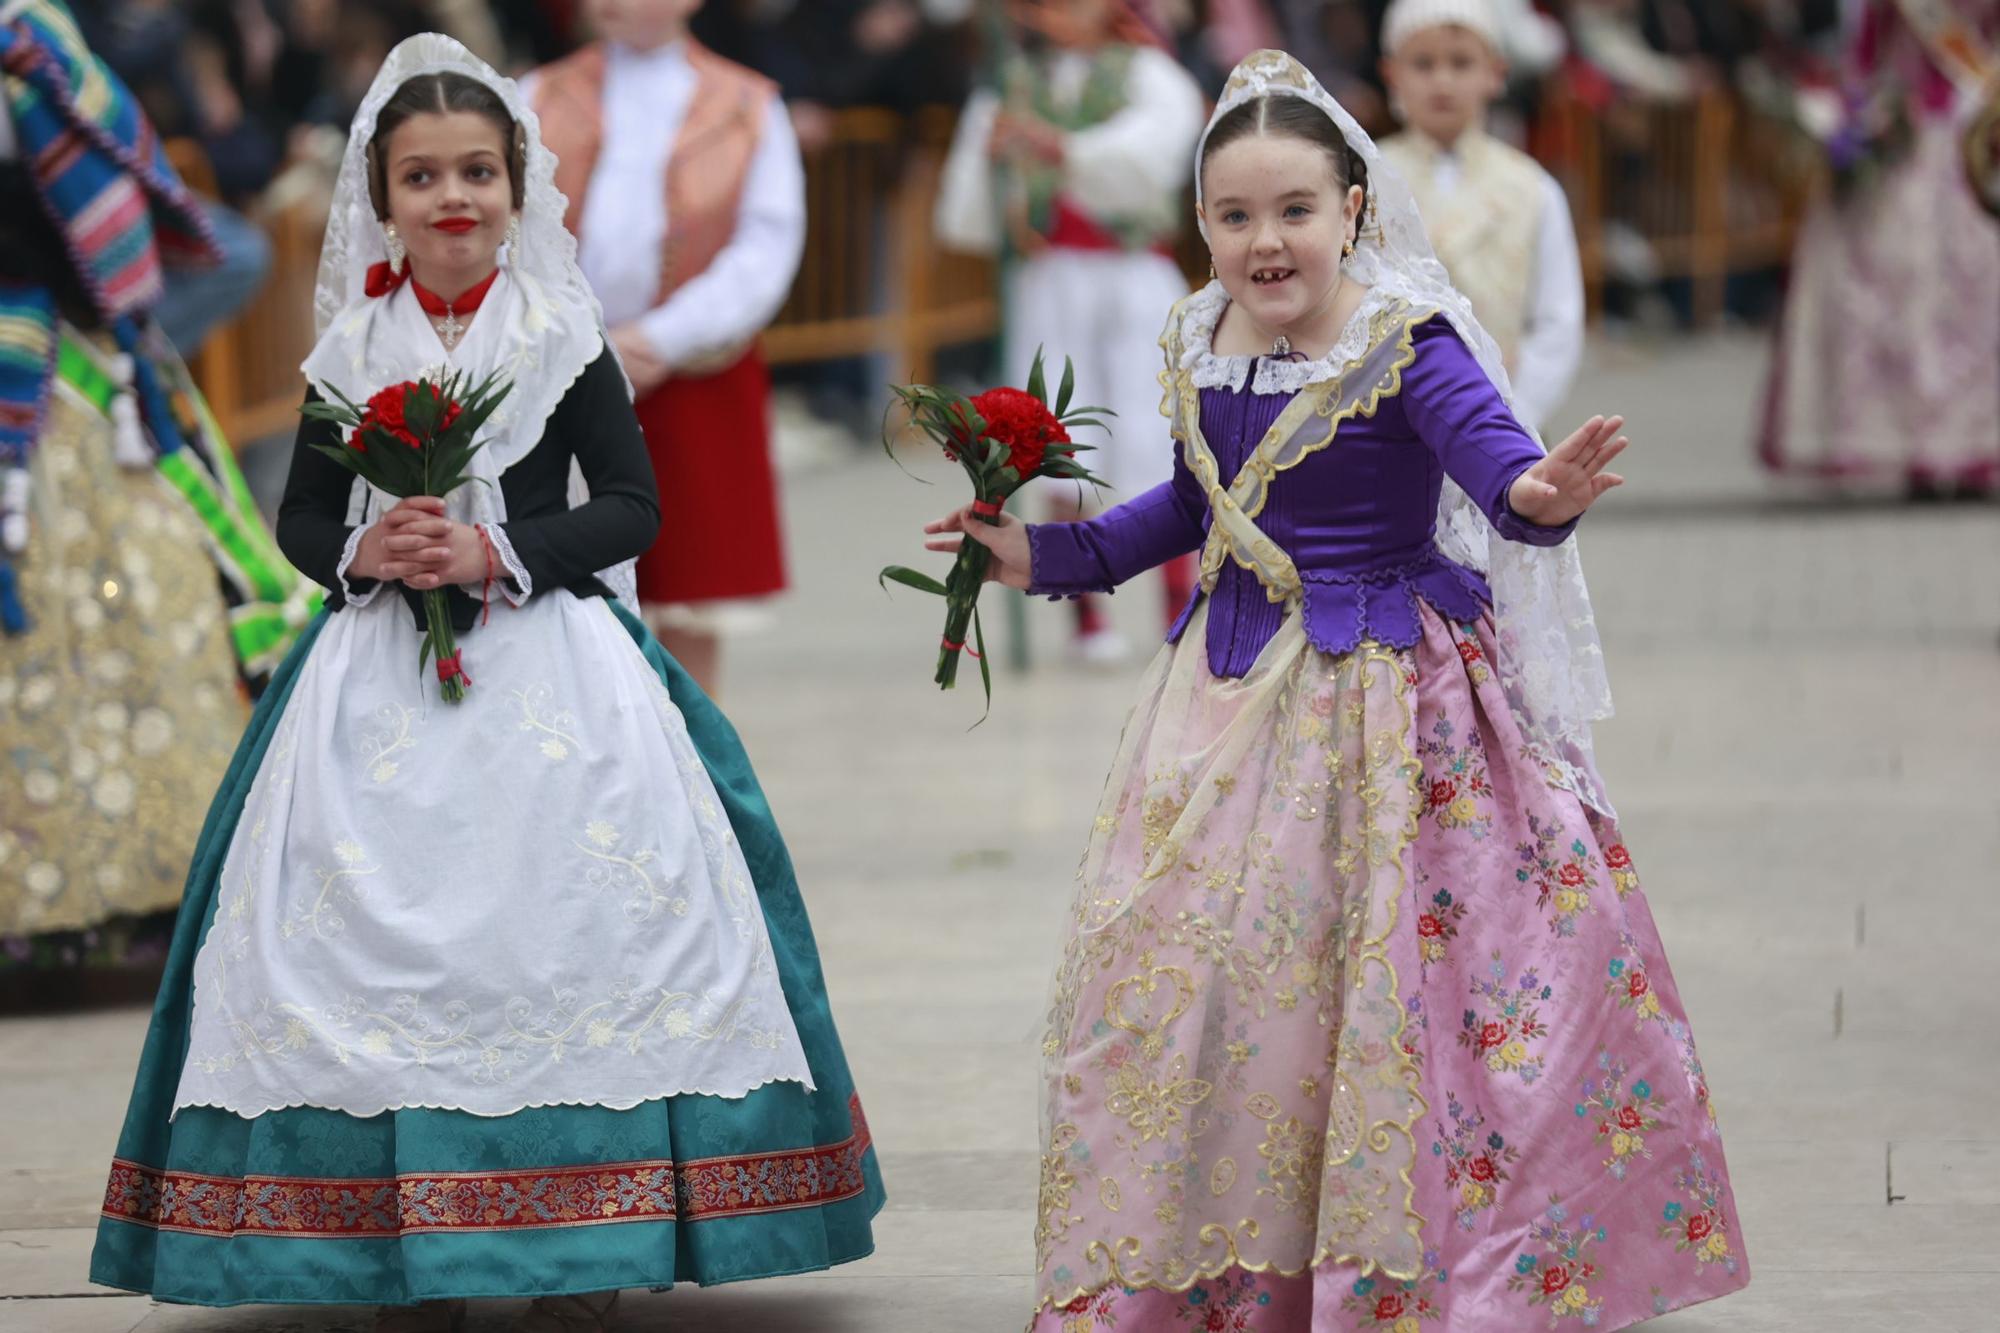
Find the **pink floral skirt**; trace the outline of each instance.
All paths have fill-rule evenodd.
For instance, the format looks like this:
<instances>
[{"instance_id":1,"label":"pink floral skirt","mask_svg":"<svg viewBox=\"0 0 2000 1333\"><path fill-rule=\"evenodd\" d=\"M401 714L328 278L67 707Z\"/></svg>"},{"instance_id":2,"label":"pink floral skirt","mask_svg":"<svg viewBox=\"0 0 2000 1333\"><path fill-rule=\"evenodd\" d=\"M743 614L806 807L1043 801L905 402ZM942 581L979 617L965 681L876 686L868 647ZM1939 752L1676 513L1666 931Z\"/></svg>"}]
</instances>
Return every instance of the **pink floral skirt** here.
<instances>
[{"instance_id":1,"label":"pink floral skirt","mask_svg":"<svg viewBox=\"0 0 2000 1333\"><path fill-rule=\"evenodd\" d=\"M1481 1330L1623 1326L1737 1289L1749 1280L1709 1090L1633 864L1612 826L1556 785L1522 740L1490 661L1491 625L1449 625L1423 606L1423 638L1413 650L1366 644L1338 657L1313 648L1294 614L1242 679L1216 679L1206 667L1203 614L1151 666L1110 776L1084 863L1047 1032L1036 1333L1124 1330Z\"/></svg>"}]
</instances>

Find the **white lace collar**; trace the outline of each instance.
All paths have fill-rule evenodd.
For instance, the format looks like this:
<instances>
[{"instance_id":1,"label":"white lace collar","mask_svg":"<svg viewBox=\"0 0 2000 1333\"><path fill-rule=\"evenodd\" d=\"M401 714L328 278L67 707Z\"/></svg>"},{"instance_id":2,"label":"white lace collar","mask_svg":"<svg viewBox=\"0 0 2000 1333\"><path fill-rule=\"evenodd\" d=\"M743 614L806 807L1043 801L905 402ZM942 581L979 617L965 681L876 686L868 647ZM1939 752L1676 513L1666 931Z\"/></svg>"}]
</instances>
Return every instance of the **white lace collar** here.
<instances>
[{"instance_id":1,"label":"white lace collar","mask_svg":"<svg viewBox=\"0 0 2000 1333\"><path fill-rule=\"evenodd\" d=\"M1315 360L1280 360L1267 356L1227 356L1213 352L1213 336L1230 301L1219 280L1213 280L1186 301L1182 323L1183 368L1190 370L1195 388L1225 388L1239 393L1249 381L1253 393L1266 396L1295 394L1314 384L1332 380L1366 352L1371 317L1393 300L1379 287L1371 287L1327 355Z\"/></svg>"}]
</instances>

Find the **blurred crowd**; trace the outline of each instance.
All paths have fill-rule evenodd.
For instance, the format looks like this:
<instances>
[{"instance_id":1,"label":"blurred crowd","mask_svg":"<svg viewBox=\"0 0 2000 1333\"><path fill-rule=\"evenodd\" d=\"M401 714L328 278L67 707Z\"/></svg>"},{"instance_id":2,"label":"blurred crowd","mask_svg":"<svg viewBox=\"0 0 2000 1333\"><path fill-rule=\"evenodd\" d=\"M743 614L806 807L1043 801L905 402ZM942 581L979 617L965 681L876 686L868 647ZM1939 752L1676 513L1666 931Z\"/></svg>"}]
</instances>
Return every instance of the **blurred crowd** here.
<instances>
[{"instance_id":1,"label":"blurred crowd","mask_svg":"<svg viewBox=\"0 0 2000 1333\"><path fill-rule=\"evenodd\" d=\"M586 39L576 0L75 0L74 8L92 44L137 92L164 136L194 139L205 149L220 196L241 207L272 187L288 166L329 161L375 68L396 41L421 30L444 30L501 68L519 72L554 59ZM1541 80L1559 69L1589 97L1600 100L1682 101L1721 84L1760 91L1806 78L1828 63L1840 26L1843 0L1501 0L1515 104L1526 120ZM897 109L958 104L978 77L988 5L979 0L709 0L694 20L694 31L708 46L778 81L807 151L826 138L834 111L859 105ZM1392 117L1380 75L1379 30L1387 0L1152 0L1142 9L1211 93L1235 61L1259 46L1281 46L1298 54L1371 130L1388 128Z\"/></svg>"}]
</instances>

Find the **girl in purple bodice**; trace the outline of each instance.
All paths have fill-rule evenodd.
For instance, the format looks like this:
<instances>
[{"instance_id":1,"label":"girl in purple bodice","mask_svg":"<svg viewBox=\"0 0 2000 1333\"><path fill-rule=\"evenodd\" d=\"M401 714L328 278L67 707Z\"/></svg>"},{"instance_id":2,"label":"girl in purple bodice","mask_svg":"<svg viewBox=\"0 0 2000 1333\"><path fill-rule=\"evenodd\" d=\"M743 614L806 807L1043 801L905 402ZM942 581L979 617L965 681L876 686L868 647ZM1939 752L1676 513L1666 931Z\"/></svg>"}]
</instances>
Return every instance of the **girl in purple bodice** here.
<instances>
[{"instance_id":1,"label":"girl in purple bodice","mask_svg":"<svg viewBox=\"0 0 2000 1333\"><path fill-rule=\"evenodd\" d=\"M1035 1329L1393 1330L1619 1327L1739 1288L1748 1278L1708 1087L1642 891L1589 758L1588 725L1609 703L1571 532L1580 516L1618 483L1619 419L1594 418L1547 454L1512 415L1494 347L1432 258L1407 191L1347 114L1287 55L1260 51L1234 73L1198 155L1198 204L1217 279L1173 309L1163 339L1175 478L1087 523L990 526L959 512L929 526L931 549L952 551L967 532L994 551L993 578L1053 596L1106 590L1179 554L1201 552L1201 584L1145 677L1091 832L1047 1036Z\"/></svg>"}]
</instances>

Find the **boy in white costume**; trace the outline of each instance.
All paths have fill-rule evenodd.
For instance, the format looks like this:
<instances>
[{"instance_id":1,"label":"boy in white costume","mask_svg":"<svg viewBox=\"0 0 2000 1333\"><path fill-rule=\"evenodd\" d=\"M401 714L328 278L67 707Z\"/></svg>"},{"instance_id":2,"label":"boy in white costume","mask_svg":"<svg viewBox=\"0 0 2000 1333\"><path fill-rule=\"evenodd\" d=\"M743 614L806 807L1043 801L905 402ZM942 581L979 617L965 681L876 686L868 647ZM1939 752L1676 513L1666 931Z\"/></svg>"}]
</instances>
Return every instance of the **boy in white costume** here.
<instances>
[{"instance_id":1,"label":"boy in white costume","mask_svg":"<svg viewBox=\"0 0 2000 1333\"><path fill-rule=\"evenodd\" d=\"M1380 144L1384 156L1408 180L1437 255L1503 351L1521 421L1540 429L1560 408L1578 369L1583 344L1584 296L1576 238L1565 195L1556 180L1528 155L1488 135L1485 128L1488 106L1505 89L1503 43L1492 0L1394 0L1383 19L1384 74L1407 129Z\"/></svg>"},{"instance_id":2,"label":"boy in white costume","mask_svg":"<svg viewBox=\"0 0 2000 1333\"><path fill-rule=\"evenodd\" d=\"M788 296L803 250L806 227L804 175L797 139L775 83L704 48L688 31L702 0L583 0L581 8L600 40L532 74L523 85L543 122L579 249L579 263L601 303L614 345L637 394L636 407L660 485L663 519L659 536L636 566L640 609L668 649L710 694L718 688L722 632L761 618L756 604L786 588L782 519L769 435L769 375L757 340Z\"/></svg>"},{"instance_id":3,"label":"boy in white costume","mask_svg":"<svg viewBox=\"0 0 2000 1333\"><path fill-rule=\"evenodd\" d=\"M938 238L950 249L1008 256L1003 380L1021 384L1037 347L1075 360L1078 400L1107 406L1116 413L1092 465L1113 487L1112 502L1134 496L1171 477L1175 449L1160 413L1158 330L1167 310L1189 290L1170 248L1181 224L1193 150L1206 114L1202 92L1128 0L1009 0L1008 19L1021 44L1001 61L1001 89L977 89L965 107L945 168L935 223ZM1077 598L1077 650L1087 661L1115 660L1123 655L1123 641L1105 624L1094 597ZM1191 570L1180 562L1166 569L1166 618L1170 623L1191 591ZM1073 492L1059 492L1053 501L1058 519L1081 516Z\"/></svg>"}]
</instances>

